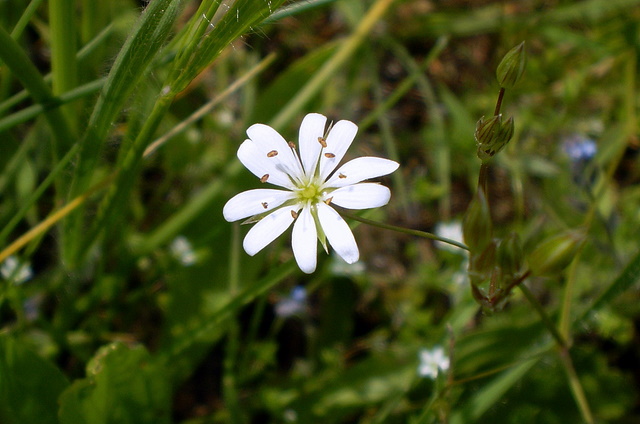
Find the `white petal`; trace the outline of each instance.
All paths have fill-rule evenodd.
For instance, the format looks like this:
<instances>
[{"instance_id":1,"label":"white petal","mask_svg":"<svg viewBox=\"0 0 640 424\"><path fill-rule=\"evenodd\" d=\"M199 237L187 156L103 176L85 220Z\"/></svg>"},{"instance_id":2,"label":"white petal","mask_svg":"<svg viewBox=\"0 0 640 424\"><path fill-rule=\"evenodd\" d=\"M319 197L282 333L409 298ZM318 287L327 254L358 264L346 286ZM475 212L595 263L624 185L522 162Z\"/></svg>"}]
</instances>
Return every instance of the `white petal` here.
<instances>
[{"instance_id":1,"label":"white petal","mask_svg":"<svg viewBox=\"0 0 640 424\"><path fill-rule=\"evenodd\" d=\"M293 177L302 175L302 168L299 160L294 154L292 149L282 136L274 129L268 125L260 124L254 124L247 129L247 134L252 141L261 149L263 157L275 164L277 168Z\"/></svg>"},{"instance_id":2,"label":"white petal","mask_svg":"<svg viewBox=\"0 0 640 424\"><path fill-rule=\"evenodd\" d=\"M317 260L317 234L316 225L309 207L305 207L300 214L294 226L292 233L292 247L295 258L298 265L302 271L309 274L315 271Z\"/></svg>"},{"instance_id":3,"label":"white petal","mask_svg":"<svg viewBox=\"0 0 640 424\"><path fill-rule=\"evenodd\" d=\"M345 120L341 120L334 125L327 137L326 141L327 145L320 157L320 176L323 181L335 168L342 159L354 139L358 129L357 125L350 121Z\"/></svg>"},{"instance_id":4,"label":"white petal","mask_svg":"<svg viewBox=\"0 0 640 424\"><path fill-rule=\"evenodd\" d=\"M355 263L359 258L359 251L354 237L348 225L340 215L332 207L320 202L317 206L318 218L321 226L330 244L339 256L349 264Z\"/></svg>"},{"instance_id":5,"label":"white petal","mask_svg":"<svg viewBox=\"0 0 640 424\"><path fill-rule=\"evenodd\" d=\"M328 180L324 187L342 187L361 182L361 181L386 175L391 173L398 169L399 165L397 162L383 158L373 157L359 157L348 162L341 166Z\"/></svg>"},{"instance_id":6,"label":"white petal","mask_svg":"<svg viewBox=\"0 0 640 424\"><path fill-rule=\"evenodd\" d=\"M331 202L339 206L350 209L365 209L379 207L387 204L390 198L390 189L377 183L361 183L340 188L326 195L327 198L331 198Z\"/></svg>"},{"instance_id":7,"label":"white petal","mask_svg":"<svg viewBox=\"0 0 640 424\"><path fill-rule=\"evenodd\" d=\"M306 115L301 124L299 132L299 142L300 156L304 169L308 176L312 175L315 170L316 164L320 154L322 147L317 137L323 137L327 118L321 114L311 113Z\"/></svg>"},{"instance_id":8,"label":"white petal","mask_svg":"<svg viewBox=\"0 0 640 424\"><path fill-rule=\"evenodd\" d=\"M253 189L238 194L229 200L225 205L223 209L223 217L229 222L233 222L245 218L272 210L282 204L286 201L295 197L294 193L289 191L270 189Z\"/></svg>"},{"instance_id":9,"label":"white petal","mask_svg":"<svg viewBox=\"0 0 640 424\"><path fill-rule=\"evenodd\" d=\"M283 207L266 216L254 225L246 235L243 242L243 246L247 254L253 256L269 244L284 232L291 224L294 220L291 211L295 211L295 207Z\"/></svg>"},{"instance_id":10,"label":"white petal","mask_svg":"<svg viewBox=\"0 0 640 424\"><path fill-rule=\"evenodd\" d=\"M295 187L286 173L276 167L277 163L270 160L259 146L253 141L249 139L243 142L240 146L237 153L238 158L247 169L259 178L267 177L266 182L290 189Z\"/></svg>"}]
</instances>

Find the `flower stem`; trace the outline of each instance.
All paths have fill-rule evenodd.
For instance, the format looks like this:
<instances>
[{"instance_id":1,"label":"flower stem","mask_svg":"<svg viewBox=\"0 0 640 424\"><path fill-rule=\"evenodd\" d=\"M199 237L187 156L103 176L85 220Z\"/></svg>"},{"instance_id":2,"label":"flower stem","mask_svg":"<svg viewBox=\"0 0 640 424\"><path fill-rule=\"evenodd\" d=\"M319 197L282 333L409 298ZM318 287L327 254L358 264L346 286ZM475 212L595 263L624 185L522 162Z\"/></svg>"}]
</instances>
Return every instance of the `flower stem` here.
<instances>
[{"instance_id":1,"label":"flower stem","mask_svg":"<svg viewBox=\"0 0 640 424\"><path fill-rule=\"evenodd\" d=\"M498 94L498 98L496 104L496 106L494 112L494 116L496 116L500 114L501 107L503 99L505 93L505 89L504 88L500 88L500 90Z\"/></svg>"},{"instance_id":2,"label":"flower stem","mask_svg":"<svg viewBox=\"0 0 640 424\"><path fill-rule=\"evenodd\" d=\"M367 219L343 210L339 213L345 217L346 217L360 222L369 225L406 234L439 241L452 245L465 250L470 250L467 246L457 241L442 237L436 235L425 231L415 230L383 223Z\"/></svg>"}]
</instances>

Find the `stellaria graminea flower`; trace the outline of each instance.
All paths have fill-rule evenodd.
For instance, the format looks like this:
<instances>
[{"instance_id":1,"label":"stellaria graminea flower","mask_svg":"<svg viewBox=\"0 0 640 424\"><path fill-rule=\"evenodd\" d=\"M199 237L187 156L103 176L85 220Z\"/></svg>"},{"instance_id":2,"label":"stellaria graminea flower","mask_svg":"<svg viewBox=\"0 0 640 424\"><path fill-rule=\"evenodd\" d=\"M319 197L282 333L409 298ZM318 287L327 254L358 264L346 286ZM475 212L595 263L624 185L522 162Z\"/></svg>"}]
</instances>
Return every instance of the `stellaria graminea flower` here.
<instances>
[{"instance_id":1,"label":"stellaria graminea flower","mask_svg":"<svg viewBox=\"0 0 640 424\"><path fill-rule=\"evenodd\" d=\"M418 374L423 377L427 377L433 379L437 378L440 371L444 372L448 370L450 365L450 359L445 353L443 347L437 346L430 350L424 349L420 349L419 355L420 363L418 369Z\"/></svg>"},{"instance_id":2,"label":"stellaria graminea flower","mask_svg":"<svg viewBox=\"0 0 640 424\"><path fill-rule=\"evenodd\" d=\"M390 190L380 184L362 181L392 173L400 165L392 160L374 157L362 157L351 160L333 172L355 137L358 128L352 121L340 120L325 135L326 117L320 114L312 113L305 116L299 131L299 157L293 143L288 143L275 129L263 124L254 124L246 130L249 138L240 145L237 155L243 165L264 183L268 182L287 189L256 189L243 192L230 199L223 208L223 217L230 222L250 217L246 222L257 222L246 235L243 244L245 251L252 257L284 232L294 222L292 234L292 249L299 268L306 273L313 273L317 263L317 238L327 250L327 241L341 258L351 264L359 259L359 251L353 235L347 223L330 205L334 204L349 209L366 209L386 205L390 198Z\"/></svg>"}]
</instances>

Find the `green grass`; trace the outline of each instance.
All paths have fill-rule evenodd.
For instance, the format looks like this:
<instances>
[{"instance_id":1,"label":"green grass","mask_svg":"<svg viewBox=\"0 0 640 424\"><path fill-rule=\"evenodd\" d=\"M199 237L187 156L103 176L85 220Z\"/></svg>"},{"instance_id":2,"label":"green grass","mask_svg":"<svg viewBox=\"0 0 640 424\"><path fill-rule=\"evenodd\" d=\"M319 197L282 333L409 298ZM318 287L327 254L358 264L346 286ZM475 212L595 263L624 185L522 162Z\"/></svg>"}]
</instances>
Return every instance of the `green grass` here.
<instances>
[{"instance_id":1,"label":"green grass","mask_svg":"<svg viewBox=\"0 0 640 424\"><path fill-rule=\"evenodd\" d=\"M640 209L637 109L640 0L429 2L413 0L317 0L285 3L281 0L37 1L6 0L0 4L0 264L5 264L0 277L0 423L31 423L473 423L637 422L638 418L638 304ZM379 180L393 191L388 206L346 215L360 247L361 261L352 267L320 250L316 273L303 275L292 256L289 231L253 258L241 249L247 226L224 221L221 208L231 196L260 184L235 156L247 128L257 122L269 124L295 142L302 117L311 111L357 123L360 130L347 156L381 156L400 162L400 170ZM522 263L522 281L493 312L478 303L473 294L494 292L484 279L473 293L466 275L469 252L435 243L432 234L445 223L461 223L479 182L486 184L491 212L473 234L491 223L497 240L518 234L526 258L544 241L566 230L582 230L587 237L567 267L547 277L531 276ZM499 89L494 72L505 52L525 40L527 68L516 88L506 90L501 112L515 119L514 139L481 170L474 139L477 120L492 117ZM418 375L419 351L442 345L450 358L450 368L434 379ZM290 318L276 313L296 286L305 286L308 298L302 312ZM596 143L595 156L582 162L569 158L567 149L588 138ZM5 265L15 259L30 266L33 275L25 282ZM483 248L468 243L474 262Z\"/></svg>"}]
</instances>

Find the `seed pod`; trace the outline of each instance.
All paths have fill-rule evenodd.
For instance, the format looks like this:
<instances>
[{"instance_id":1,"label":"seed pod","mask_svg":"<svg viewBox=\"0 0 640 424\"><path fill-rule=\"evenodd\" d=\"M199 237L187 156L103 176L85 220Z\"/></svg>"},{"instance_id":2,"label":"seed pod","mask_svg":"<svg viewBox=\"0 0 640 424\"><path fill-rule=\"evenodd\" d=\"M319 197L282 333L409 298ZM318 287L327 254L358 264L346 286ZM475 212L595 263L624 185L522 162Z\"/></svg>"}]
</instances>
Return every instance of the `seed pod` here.
<instances>
[{"instance_id":1,"label":"seed pod","mask_svg":"<svg viewBox=\"0 0 640 424\"><path fill-rule=\"evenodd\" d=\"M492 223L489 210L489 206L485 196L482 190L478 190L476 195L473 199L467 210L463 223L463 235L465 243L470 249L471 253L477 253L482 252L492 239Z\"/></svg>"},{"instance_id":2,"label":"seed pod","mask_svg":"<svg viewBox=\"0 0 640 424\"><path fill-rule=\"evenodd\" d=\"M546 239L539 244L528 257L528 261L529 267L533 275L540 276L552 276L558 274L567 267L572 260L585 239L585 234L579 231L570 230Z\"/></svg>"}]
</instances>

